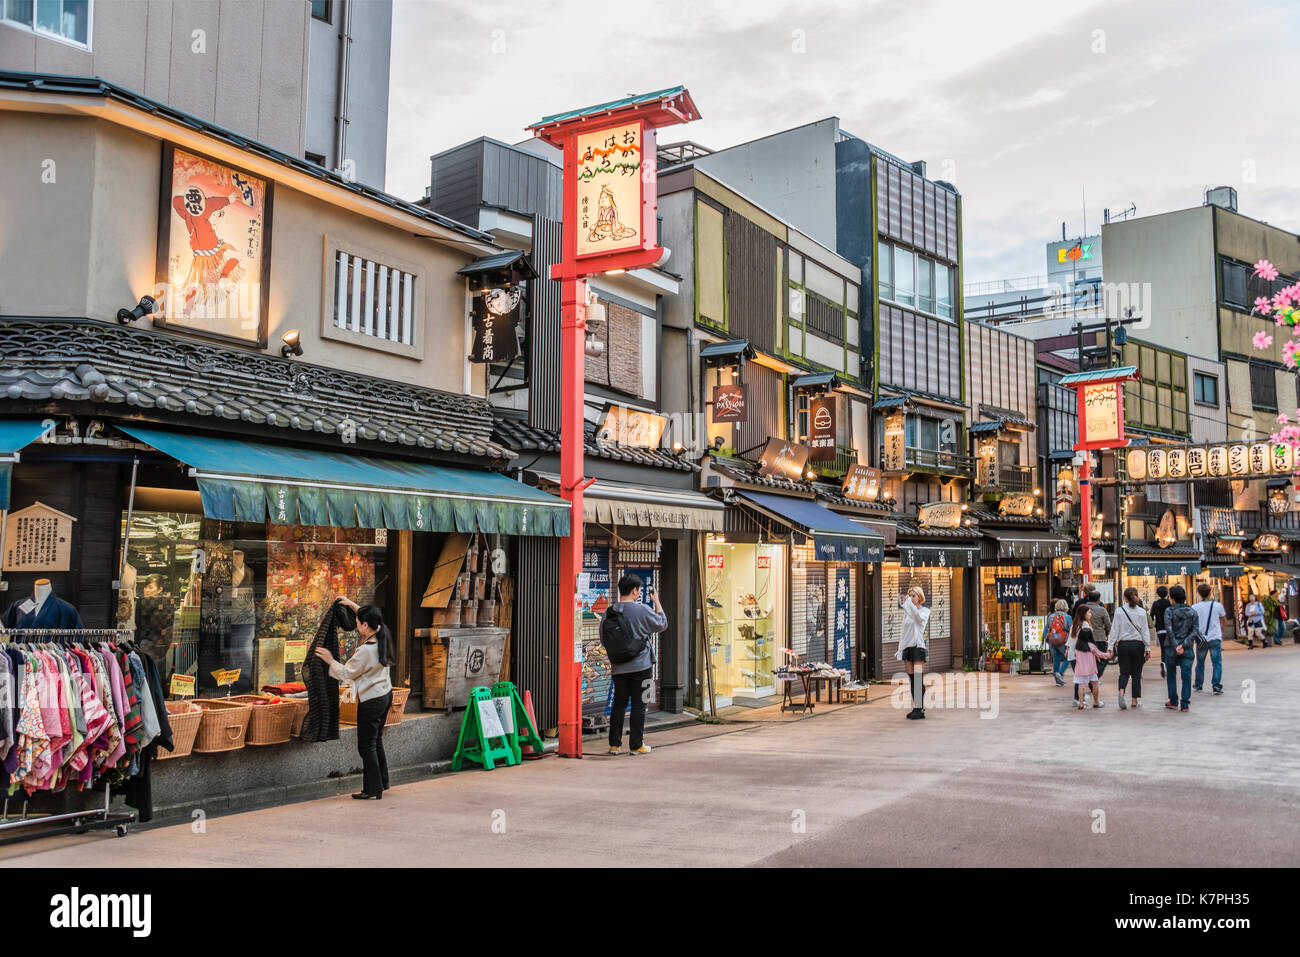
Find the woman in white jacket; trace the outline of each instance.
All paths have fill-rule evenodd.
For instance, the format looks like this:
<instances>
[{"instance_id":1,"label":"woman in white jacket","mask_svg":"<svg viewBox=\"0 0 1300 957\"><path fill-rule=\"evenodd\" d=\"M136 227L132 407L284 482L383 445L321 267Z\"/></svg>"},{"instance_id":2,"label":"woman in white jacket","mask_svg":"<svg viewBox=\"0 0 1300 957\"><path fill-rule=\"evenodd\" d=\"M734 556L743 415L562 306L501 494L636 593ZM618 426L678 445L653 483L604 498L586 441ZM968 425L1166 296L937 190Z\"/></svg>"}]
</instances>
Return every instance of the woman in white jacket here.
<instances>
[{"instance_id":1,"label":"woman in white jacket","mask_svg":"<svg viewBox=\"0 0 1300 957\"><path fill-rule=\"evenodd\" d=\"M906 717L910 719L925 719L923 687L923 667L928 657L925 635L931 610L925 606L925 597L921 588L912 586L900 603L903 613L902 629L896 659L902 660L909 678L913 701L913 708Z\"/></svg>"},{"instance_id":2,"label":"woman in white jacket","mask_svg":"<svg viewBox=\"0 0 1300 957\"><path fill-rule=\"evenodd\" d=\"M1120 671L1119 682L1119 706L1122 710L1127 708L1125 694L1130 678L1132 679L1132 703L1134 708L1141 708L1142 680L1142 668L1150 656L1152 624L1135 588L1130 587L1123 592L1124 603L1119 606L1112 621L1111 642L1117 653Z\"/></svg>"}]
</instances>

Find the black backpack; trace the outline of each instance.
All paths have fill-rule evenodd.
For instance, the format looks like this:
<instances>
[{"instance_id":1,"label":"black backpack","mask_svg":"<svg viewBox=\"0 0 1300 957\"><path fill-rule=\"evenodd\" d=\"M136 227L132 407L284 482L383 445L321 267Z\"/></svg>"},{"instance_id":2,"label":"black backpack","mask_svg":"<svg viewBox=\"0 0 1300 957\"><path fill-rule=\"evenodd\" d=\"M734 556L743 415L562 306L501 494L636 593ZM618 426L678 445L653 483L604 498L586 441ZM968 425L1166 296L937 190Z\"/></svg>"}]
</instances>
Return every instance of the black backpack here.
<instances>
[{"instance_id":1,"label":"black backpack","mask_svg":"<svg viewBox=\"0 0 1300 957\"><path fill-rule=\"evenodd\" d=\"M632 634L625 615L617 609L615 605L610 605L600 626L600 641L606 652L610 662L617 665L633 661L641 654L647 642L635 638Z\"/></svg>"}]
</instances>

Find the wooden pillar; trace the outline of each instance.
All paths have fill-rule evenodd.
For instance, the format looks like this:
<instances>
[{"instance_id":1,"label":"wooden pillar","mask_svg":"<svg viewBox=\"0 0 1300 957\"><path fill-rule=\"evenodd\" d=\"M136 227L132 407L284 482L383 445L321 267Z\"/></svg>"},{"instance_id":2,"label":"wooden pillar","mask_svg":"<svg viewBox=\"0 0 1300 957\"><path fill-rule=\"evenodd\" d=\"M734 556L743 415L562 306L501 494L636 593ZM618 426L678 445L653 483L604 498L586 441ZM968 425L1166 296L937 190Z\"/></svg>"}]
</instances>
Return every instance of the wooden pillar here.
<instances>
[{"instance_id":1,"label":"wooden pillar","mask_svg":"<svg viewBox=\"0 0 1300 957\"><path fill-rule=\"evenodd\" d=\"M413 587L413 532L409 530L396 530L396 546L391 557L391 567L395 585L397 598L392 627L396 648L397 666L396 683L401 686L409 681L411 669L412 639L414 623L414 610L419 604L421 596Z\"/></svg>"}]
</instances>

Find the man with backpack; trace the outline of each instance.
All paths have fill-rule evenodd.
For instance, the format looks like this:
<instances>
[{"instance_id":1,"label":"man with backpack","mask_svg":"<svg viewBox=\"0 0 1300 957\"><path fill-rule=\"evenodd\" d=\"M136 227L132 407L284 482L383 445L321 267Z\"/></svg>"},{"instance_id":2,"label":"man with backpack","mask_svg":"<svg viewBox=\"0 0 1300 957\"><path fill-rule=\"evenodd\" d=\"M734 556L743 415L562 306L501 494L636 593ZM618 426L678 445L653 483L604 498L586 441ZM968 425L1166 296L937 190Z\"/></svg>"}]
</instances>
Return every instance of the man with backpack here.
<instances>
[{"instance_id":1,"label":"man with backpack","mask_svg":"<svg viewBox=\"0 0 1300 957\"><path fill-rule=\"evenodd\" d=\"M1161 677L1166 678L1165 646L1167 634L1165 616L1172 603L1168 597L1169 592L1167 586L1161 585L1156 589L1157 599L1152 605L1151 614L1155 626L1158 646L1160 651L1161 661Z\"/></svg>"},{"instance_id":2,"label":"man with backpack","mask_svg":"<svg viewBox=\"0 0 1300 957\"><path fill-rule=\"evenodd\" d=\"M654 658L652 636L667 629L667 619L655 590L648 591L654 609L640 603L643 584L639 576L627 574L618 581L619 600L609 606L600 629L601 642L610 660L614 684L614 694L609 727L609 755L621 754L624 715L631 702L630 745L632 754L648 754L652 749L643 743L646 708L649 696Z\"/></svg>"}]
</instances>

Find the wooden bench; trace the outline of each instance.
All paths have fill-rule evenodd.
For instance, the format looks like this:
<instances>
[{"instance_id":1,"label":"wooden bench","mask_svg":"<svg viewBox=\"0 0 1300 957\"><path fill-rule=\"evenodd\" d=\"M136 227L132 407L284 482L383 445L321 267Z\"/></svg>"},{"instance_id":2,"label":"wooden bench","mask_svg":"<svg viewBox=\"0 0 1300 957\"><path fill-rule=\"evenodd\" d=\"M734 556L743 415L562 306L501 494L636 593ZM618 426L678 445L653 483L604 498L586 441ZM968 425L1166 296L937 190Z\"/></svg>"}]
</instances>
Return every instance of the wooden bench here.
<instances>
[{"instance_id":1,"label":"wooden bench","mask_svg":"<svg viewBox=\"0 0 1300 957\"><path fill-rule=\"evenodd\" d=\"M845 687L840 689L841 701L845 703L852 703L865 702L869 700L869 687L852 688Z\"/></svg>"}]
</instances>

